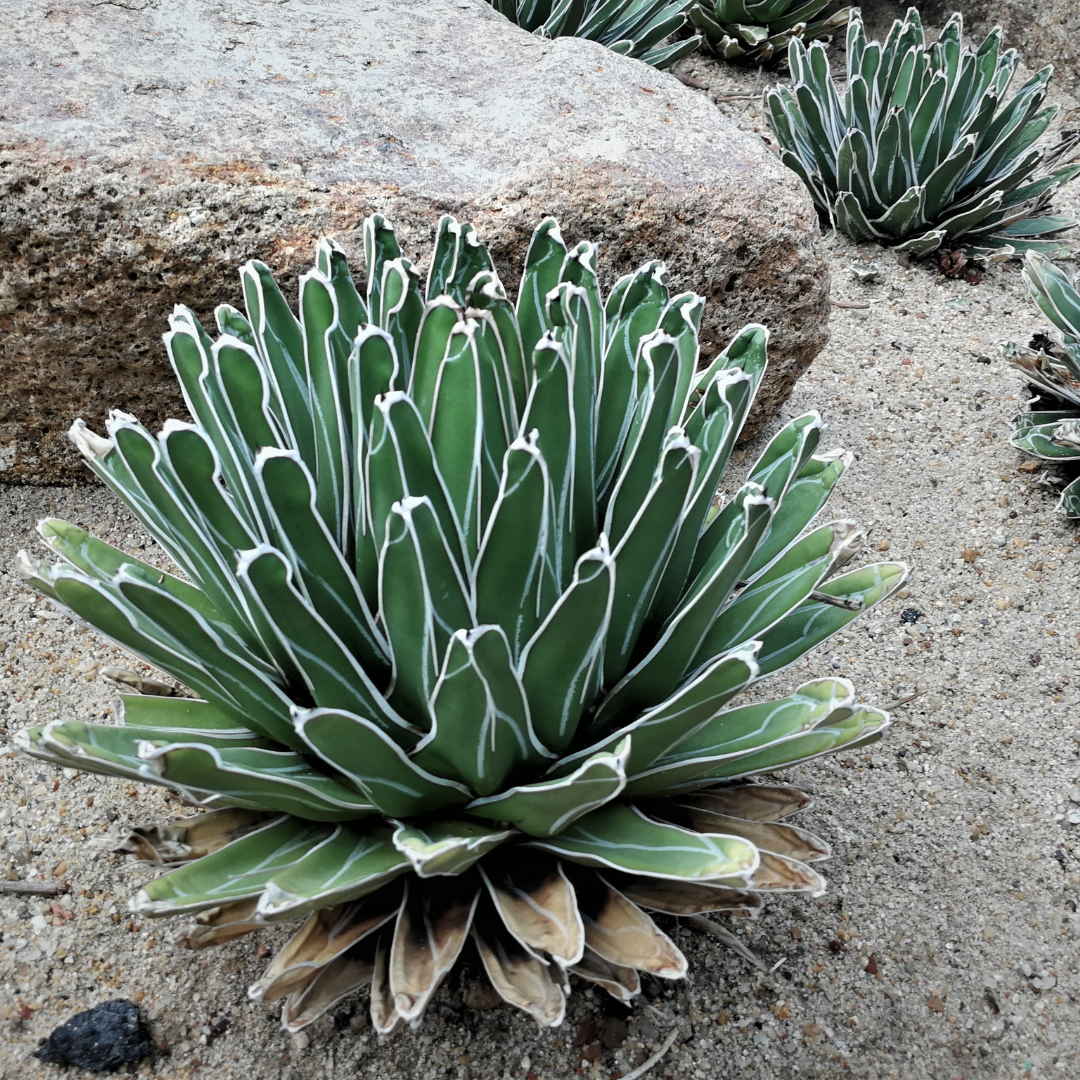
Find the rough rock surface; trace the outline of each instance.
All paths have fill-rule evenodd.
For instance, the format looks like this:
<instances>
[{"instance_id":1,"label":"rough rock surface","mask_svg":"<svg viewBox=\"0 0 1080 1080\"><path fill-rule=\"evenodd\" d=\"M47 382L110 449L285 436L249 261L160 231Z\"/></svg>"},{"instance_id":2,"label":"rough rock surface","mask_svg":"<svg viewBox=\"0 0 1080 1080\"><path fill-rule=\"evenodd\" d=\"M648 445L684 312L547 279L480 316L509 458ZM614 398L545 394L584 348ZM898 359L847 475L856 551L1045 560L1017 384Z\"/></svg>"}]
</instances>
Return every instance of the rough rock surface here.
<instances>
[{"instance_id":1,"label":"rough rock surface","mask_svg":"<svg viewBox=\"0 0 1080 1080\"><path fill-rule=\"evenodd\" d=\"M1028 68L1034 71L1048 64L1054 64L1056 82L1071 95L1080 95L1080 4L1075 0L926 0L918 5L925 24L936 27L943 26L953 12L959 10L964 16L966 33L971 36L973 44L996 26L1003 26L1006 44L1019 50ZM886 33L893 17L901 16L909 3L891 1L865 5L864 13L875 33Z\"/></svg>"},{"instance_id":2,"label":"rough rock surface","mask_svg":"<svg viewBox=\"0 0 1080 1080\"><path fill-rule=\"evenodd\" d=\"M674 286L698 290L709 298L703 337L713 351L746 321L762 321L772 328L772 370L751 425L755 430L774 413L825 341L828 285L813 209L797 180L754 138L723 119L712 104L670 76L579 39L539 40L510 24L481 0L389 0L375 5L247 0L243 9L197 0L89 5L26 0L8 30L0 84L0 467L7 479L56 480L85 475L63 434L74 415L99 425L109 407L123 407L151 425L183 409L159 341L171 303L184 302L209 319L217 302L240 302L236 267L251 256L265 259L291 285L310 263L318 236L332 233L355 258L361 252L359 222L374 209L391 219L412 255L426 253L438 215L448 211L475 223L512 289L533 227L548 213L559 218L568 241L598 240L606 281L654 256L666 260Z\"/></svg>"},{"instance_id":3,"label":"rough rock surface","mask_svg":"<svg viewBox=\"0 0 1080 1080\"><path fill-rule=\"evenodd\" d=\"M137 1005L128 1000L114 999L79 1013L53 1031L34 1054L40 1061L73 1066L95 1072L112 1071L127 1063L141 1060L151 1052L152 1046Z\"/></svg>"}]
</instances>

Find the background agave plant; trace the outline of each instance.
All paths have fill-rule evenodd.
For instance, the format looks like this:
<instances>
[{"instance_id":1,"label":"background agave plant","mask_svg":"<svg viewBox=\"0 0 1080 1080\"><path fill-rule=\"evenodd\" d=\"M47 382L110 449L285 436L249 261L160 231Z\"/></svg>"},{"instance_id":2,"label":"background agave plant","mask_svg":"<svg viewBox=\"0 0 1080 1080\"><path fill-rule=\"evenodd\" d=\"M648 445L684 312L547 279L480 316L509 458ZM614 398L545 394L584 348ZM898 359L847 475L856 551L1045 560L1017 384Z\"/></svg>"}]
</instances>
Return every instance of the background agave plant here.
<instances>
[{"instance_id":1,"label":"background agave plant","mask_svg":"<svg viewBox=\"0 0 1080 1080\"><path fill-rule=\"evenodd\" d=\"M807 529L850 462L848 454L817 451L824 424L812 412L784 426L722 507L713 502L765 366L765 328L749 325L705 371L696 374L701 297L670 294L658 262L619 280L603 302L592 244L568 249L551 219L533 235L516 303L512 305L472 227L442 219L425 288L381 217L365 222L366 293L355 288L341 250L324 240L300 286L298 319L261 262L241 269L247 312L219 307L215 342L187 309L176 308L165 342L195 422L168 421L156 438L125 413L111 413L105 438L76 421L71 434L92 469L128 505L184 574L165 573L57 519L39 527L59 565L20 560L29 583L128 649L179 680L199 697L124 694L120 726L59 721L19 733L20 748L55 763L163 785L211 811L135 832L124 849L173 868L144 887L132 904L144 916L195 915L186 942L198 949L280 921L306 920L250 992L258 1000L285 998L284 1025L297 1030L353 989L370 983L373 1023L380 1033L417 1020L470 937L498 993L546 1025L562 1019L569 971L629 1001L643 970L671 979L686 972L684 956L645 912L758 911L764 892L822 890L823 841L784 820L809 803L801 790L746 778L879 738L889 721L840 678L817 678L778 698L733 699L848 624L904 581L905 567L891 562L840 572L862 539L849 520Z\"/></svg>"},{"instance_id":2,"label":"background agave plant","mask_svg":"<svg viewBox=\"0 0 1080 1080\"><path fill-rule=\"evenodd\" d=\"M884 44L866 39L860 14L853 13L847 32L847 82L838 94L823 46L792 40L788 53L794 88L780 87L766 91L769 124L780 146L781 159L804 180L820 210L836 228L858 238L877 239L921 255L943 246L963 246L970 256L1000 259L1028 249L1053 254L1070 249L1054 236L1075 222L1045 213L1055 190L1080 172L1080 162L1054 166L1072 155L1080 139L1074 134L1049 149L1035 145L1057 114L1057 106L1042 107L1053 68L1047 66L1031 78L1006 102L1006 92L1018 59L1015 50L1002 51L1001 29L993 31L976 51L961 45L962 19L954 14L936 42L927 45L919 16L912 7L903 21L896 20Z\"/></svg>"},{"instance_id":3,"label":"background agave plant","mask_svg":"<svg viewBox=\"0 0 1080 1080\"><path fill-rule=\"evenodd\" d=\"M1013 445L1046 460L1080 465L1080 296L1076 283L1044 256L1031 252L1026 259L1023 272L1035 302L1059 332L1060 342L1049 342L1037 349L1010 343L1003 348L1005 358L1051 399L1039 409L1014 418ZM1080 518L1080 480L1079 476L1065 487L1059 507L1068 518Z\"/></svg>"},{"instance_id":4,"label":"background agave plant","mask_svg":"<svg viewBox=\"0 0 1080 1080\"><path fill-rule=\"evenodd\" d=\"M763 63L784 52L793 38L809 41L826 37L846 24L850 9L846 8L827 16L822 15L833 0L697 0L688 13L689 22L701 32L708 50L726 60L745 60Z\"/></svg>"},{"instance_id":5,"label":"background agave plant","mask_svg":"<svg viewBox=\"0 0 1080 1080\"><path fill-rule=\"evenodd\" d=\"M673 42L667 40L686 24L686 10L694 0L488 0L496 10L526 30L546 37L575 36L597 41L618 53L640 59L660 69L667 68L695 50L700 43L700 36Z\"/></svg>"}]
</instances>

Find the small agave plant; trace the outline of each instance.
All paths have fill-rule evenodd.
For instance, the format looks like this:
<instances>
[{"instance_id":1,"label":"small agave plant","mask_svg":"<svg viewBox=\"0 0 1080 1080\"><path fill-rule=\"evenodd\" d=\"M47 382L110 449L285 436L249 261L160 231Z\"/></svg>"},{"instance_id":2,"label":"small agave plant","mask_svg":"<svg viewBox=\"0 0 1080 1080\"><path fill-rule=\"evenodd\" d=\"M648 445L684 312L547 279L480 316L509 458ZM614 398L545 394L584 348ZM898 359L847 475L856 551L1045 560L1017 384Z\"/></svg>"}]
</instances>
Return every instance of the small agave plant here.
<instances>
[{"instance_id":1,"label":"small agave plant","mask_svg":"<svg viewBox=\"0 0 1080 1080\"><path fill-rule=\"evenodd\" d=\"M380 1033L417 1021L468 942L500 995L548 1026L562 1021L571 973L628 1002L639 990L639 971L674 979L686 974L685 957L647 913L756 912L772 891L821 892L824 842L785 820L810 802L800 789L749 778L880 738L888 716L858 703L848 681L818 677L779 697L736 698L838 631L903 583L906 568L890 562L841 571L863 536L849 520L808 529L851 460L847 453L817 451L824 424L813 412L785 425L736 489L717 503L726 465L765 369L766 330L748 325L704 371L697 373L700 296L669 294L661 264L649 263L601 296L593 244L568 248L550 219L532 237L516 303L511 303L472 227L441 220L425 289L383 219L365 222L366 290L357 291L340 248L324 240L300 286L297 318L261 262L241 269L247 313L220 306L215 341L186 308L176 308L165 342L194 421L169 420L156 438L125 413L112 412L104 438L76 421L71 435L94 472L127 504L181 572L162 572L60 520L39 527L58 564L21 563L31 585L189 689L194 697L125 693L118 726L59 721L19 732L19 747L50 762L164 786L209 811L134 832L125 850L173 869L149 882L132 903L142 916L194 916L185 941L200 949L270 925L305 920L249 992L257 1000L285 999L284 1026L296 1031L354 989L370 984L373 1024Z\"/></svg>"},{"instance_id":2,"label":"small agave plant","mask_svg":"<svg viewBox=\"0 0 1080 1080\"><path fill-rule=\"evenodd\" d=\"M1013 445L1042 459L1080 466L1080 295L1077 284L1044 256L1032 253L1027 256L1023 272L1035 302L1059 332L1060 343L1047 342L1047 347L1035 349L1009 343L1003 349L1006 359L1024 374L1031 383L1060 403L1060 407L1022 414L1014 419ZM1080 480L1079 476L1066 485L1058 508L1070 519L1080 519Z\"/></svg>"},{"instance_id":3,"label":"small agave plant","mask_svg":"<svg viewBox=\"0 0 1080 1080\"><path fill-rule=\"evenodd\" d=\"M701 42L700 36L674 42L667 40L686 25L686 10L694 0L487 0L497 11L524 29L544 37L574 36L597 41L617 53L634 57L660 69L666 69L695 50Z\"/></svg>"},{"instance_id":4,"label":"small agave plant","mask_svg":"<svg viewBox=\"0 0 1080 1080\"><path fill-rule=\"evenodd\" d=\"M687 14L691 25L702 33L707 49L724 60L765 63L784 54L793 38L809 41L828 37L847 23L850 9L846 8L827 16L822 15L833 0L697 0Z\"/></svg>"},{"instance_id":5,"label":"small agave plant","mask_svg":"<svg viewBox=\"0 0 1080 1080\"><path fill-rule=\"evenodd\" d=\"M969 256L996 261L1030 249L1053 255L1071 250L1055 236L1076 222L1046 213L1054 191L1080 172L1080 163L1056 164L1074 155L1080 136L1068 136L1051 149L1036 145L1058 112L1057 106L1043 107L1052 66L1037 72L1006 101L1006 92L1019 56L1014 50L1002 51L1002 30L995 29L976 51L961 44L962 19L954 14L935 43L927 45L918 13L912 7L903 21L896 20L884 44L866 40L860 13L853 13L847 32L847 80L838 94L823 45L792 40L788 53L794 88L780 87L765 92L769 124L779 144L781 159L805 182L817 206L834 227L857 238L879 240L919 256L945 246L964 248Z\"/></svg>"}]
</instances>

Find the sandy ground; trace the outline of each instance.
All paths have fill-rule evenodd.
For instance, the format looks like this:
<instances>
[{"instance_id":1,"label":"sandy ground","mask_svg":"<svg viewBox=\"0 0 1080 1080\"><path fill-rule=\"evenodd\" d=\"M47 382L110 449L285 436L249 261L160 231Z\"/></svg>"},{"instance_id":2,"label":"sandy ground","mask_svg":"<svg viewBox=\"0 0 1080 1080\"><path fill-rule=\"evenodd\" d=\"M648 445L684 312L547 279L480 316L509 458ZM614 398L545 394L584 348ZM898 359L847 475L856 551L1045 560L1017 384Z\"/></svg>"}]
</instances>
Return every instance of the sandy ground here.
<instances>
[{"instance_id":1,"label":"sandy ground","mask_svg":"<svg viewBox=\"0 0 1080 1080\"><path fill-rule=\"evenodd\" d=\"M654 986L630 1012L579 987L564 1028L545 1032L511 1009L469 1010L462 997L477 993L467 971L442 989L421 1030L382 1043L370 1032L364 998L345 1004L295 1038L280 1032L275 1007L249 1003L245 992L264 964L256 938L194 955L172 947L170 926L130 920L125 903L147 874L108 854L101 837L170 814L173 805L155 790L53 770L13 755L0 757L0 875L71 882L60 902L0 898L0 1080L55 1075L30 1057L40 1038L75 1012L117 996L142 1002L161 1052L136 1070L141 1076L300 1080L338 1076L387 1078L618 1077L634 1070L676 1027L677 1039L651 1077L852 1077L951 1080L1080 1077L1080 666L1080 533L1056 513L1051 481L1008 445L1009 420L1026 398L1021 381L998 359L997 343L1044 329L1014 266L993 267L979 286L944 279L931 263L903 267L889 251L832 236L833 296L834 306L831 341L776 422L818 409L832 425L827 441L857 452L832 511L870 526L869 555L886 550L914 567L910 588L778 679L784 686L826 673L851 677L866 700L895 710L892 735L868 751L814 763L789 775L821 796L809 823L835 843L828 894L821 901L779 902L739 932L771 970L759 971L712 940L668 923L692 962L687 982ZM0 718L9 736L25 724L59 718L108 719L111 689L97 674L119 654L37 601L9 572L16 549L34 544L33 525L41 516L63 516L134 552L147 543L131 520L98 486L67 489L0 488ZM759 79L696 59L686 65L719 100L754 90ZM750 128L761 123L756 103L737 98L719 104ZM877 283L857 284L850 267L880 266ZM1059 205L1080 210L1079 185Z\"/></svg>"}]
</instances>

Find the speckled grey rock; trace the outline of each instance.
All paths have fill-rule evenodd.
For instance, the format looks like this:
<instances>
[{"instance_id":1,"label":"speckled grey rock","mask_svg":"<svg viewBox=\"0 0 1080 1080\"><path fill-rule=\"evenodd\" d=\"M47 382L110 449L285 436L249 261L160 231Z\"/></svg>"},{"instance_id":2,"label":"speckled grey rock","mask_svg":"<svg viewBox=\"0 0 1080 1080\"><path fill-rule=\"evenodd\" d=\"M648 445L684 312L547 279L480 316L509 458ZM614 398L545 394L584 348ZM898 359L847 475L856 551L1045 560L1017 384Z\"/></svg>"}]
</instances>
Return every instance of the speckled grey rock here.
<instances>
[{"instance_id":1,"label":"speckled grey rock","mask_svg":"<svg viewBox=\"0 0 1080 1080\"><path fill-rule=\"evenodd\" d=\"M247 0L242 8L196 0L144 0L130 4L70 4L23 0L6 29L0 68L0 470L8 479L57 480L85 475L62 435L75 414L99 425L109 407L124 407L151 425L183 409L158 339L173 302L186 303L207 318L216 302L239 302L236 267L249 257L263 257L291 284L310 262L317 237L331 233L356 257L362 216L376 209L394 222L409 252L426 253L438 215L449 211L476 224L511 287L533 228L547 213L559 217L568 240L598 240L606 282L653 256L666 260L675 287L695 289L709 298L703 336L710 354L746 321L762 321L772 328L772 366L751 429L771 417L826 339L828 276L820 256L815 216L800 185L753 136L741 132L707 100L668 75L579 39L541 41L513 26L480 0L385 0L381 3Z\"/></svg>"}]
</instances>

